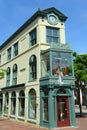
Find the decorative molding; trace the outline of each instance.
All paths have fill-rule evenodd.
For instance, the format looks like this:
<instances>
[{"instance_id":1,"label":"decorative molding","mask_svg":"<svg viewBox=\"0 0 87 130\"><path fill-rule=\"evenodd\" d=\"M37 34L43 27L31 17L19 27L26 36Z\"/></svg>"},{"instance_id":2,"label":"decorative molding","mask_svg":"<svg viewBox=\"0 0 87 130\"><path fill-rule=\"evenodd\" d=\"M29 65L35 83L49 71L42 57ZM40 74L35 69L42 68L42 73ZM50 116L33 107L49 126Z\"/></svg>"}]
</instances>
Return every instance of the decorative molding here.
<instances>
[{"instance_id":1,"label":"decorative molding","mask_svg":"<svg viewBox=\"0 0 87 130\"><path fill-rule=\"evenodd\" d=\"M50 46L52 48L56 48L62 50L60 49L65 50L72 50L70 45L68 44L59 43L57 44L58 43L54 44L56 43L51 43Z\"/></svg>"}]
</instances>

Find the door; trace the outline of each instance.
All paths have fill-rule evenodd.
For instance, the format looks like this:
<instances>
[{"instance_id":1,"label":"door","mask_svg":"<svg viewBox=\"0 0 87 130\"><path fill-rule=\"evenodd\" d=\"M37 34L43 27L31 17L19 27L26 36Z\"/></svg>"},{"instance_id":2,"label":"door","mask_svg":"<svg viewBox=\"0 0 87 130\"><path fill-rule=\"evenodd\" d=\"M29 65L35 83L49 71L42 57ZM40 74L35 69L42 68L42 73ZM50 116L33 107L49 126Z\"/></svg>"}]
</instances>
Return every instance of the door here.
<instances>
[{"instance_id":1,"label":"door","mask_svg":"<svg viewBox=\"0 0 87 130\"><path fill-rule=\"evenodd\" d=\"M64 126L69 126L70 124L70 120L69 116L70 118L69 113L69 108L68 97L57 97L57 104L56 102L57 106L57 123L59 127Z\"/></svg>"}]
</instances>

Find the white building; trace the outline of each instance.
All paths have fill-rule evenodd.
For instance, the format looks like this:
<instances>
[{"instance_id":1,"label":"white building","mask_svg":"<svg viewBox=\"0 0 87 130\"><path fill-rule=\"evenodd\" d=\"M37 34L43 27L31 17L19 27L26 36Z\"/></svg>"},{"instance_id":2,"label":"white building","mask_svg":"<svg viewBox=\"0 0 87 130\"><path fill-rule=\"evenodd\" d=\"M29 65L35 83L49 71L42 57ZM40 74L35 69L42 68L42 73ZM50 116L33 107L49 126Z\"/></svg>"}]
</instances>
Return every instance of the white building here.
<instances>
[{"instance_id":1,"label":"white building","mask_svg":"<svg viewBox=\"0 0 87 130\"><path fill-rule=\"evenodd\" d=\"M59 122L58 118L53 122L54 121L49 120L51 119L49 112L48 114L48 108L45 108L45 105L49 106L50 106L50 104L48 105L48 100L43 100L43 110L42 110L40 102L40 86L48 81L45 79L44 83L43 80L42 82L44 76L45 77L49 75L53 76L55 79L55 85L57 81L60 88L62 86L61 85L58 81L58 75L54 75L51 70L48 54L46 56L45 54L46 61L41 62L41 57L45 52L45 51L51 49L49 48L53 48L61 51L61 47L63 52L65 46L66 50L70 53L71 56L71 51L68 45L66 45L65 34L65 27L64 22L66 21L67 17L56 9L54 7L44 10L39 10L25 23L10 37L0 46L0 69L6 69L7 71L5 76L1 79L0 80L0 86L1 90L0 95L0 112L2 116L8 118L21 121L28 122L37 123L35 124L40 125L48 127L56 127L61 126L61 125L62 119L58 125L55 122ZM65 80L64 78L63 82L65 86L62 88L65 88L66 84L71 85L71 80L72 82L72 86L74 86L74 79L73 70L72 72L65 74L64 73ZM70 104L67 109L73 111L67 116L68 120L67 125L71 125L69 126L75 125L75 117L74 108L69 108ZM70 92L71 88L72 87L68 87L66 92L62 89L62 94L64 91L65 97L66 97L68 90L68 88ZM68 65L72 65L72 60L71 60ZM73 101L72 92L72 90L71 92L71 96ZM51 81L49 78L49 82L53 81L51 77ZM66 103L68 100L63 99ZM64 127L66 123L65 119L65 124L62 123ZM57 112L55 108L55 116ZM69 56L67 57L69 61ZM74 105L74 100L72 104ZM72 117L74 121L70 121L72 120ZM49 88L49 93L50 93L50 89ZM41 113L43 113L42 115L41 117ZM68 77L70 76L71 78ZM50 113L50 108L49 111Z\"/></svg>"}]
</instances>

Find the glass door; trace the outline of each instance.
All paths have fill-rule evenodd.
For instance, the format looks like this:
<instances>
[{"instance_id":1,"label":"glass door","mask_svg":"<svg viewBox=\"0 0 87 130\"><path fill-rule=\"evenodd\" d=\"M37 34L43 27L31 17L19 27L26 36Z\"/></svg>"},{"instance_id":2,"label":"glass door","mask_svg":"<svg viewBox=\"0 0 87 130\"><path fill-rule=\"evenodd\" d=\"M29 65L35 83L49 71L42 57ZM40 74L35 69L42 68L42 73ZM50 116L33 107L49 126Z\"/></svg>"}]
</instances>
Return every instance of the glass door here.
<instances>
[{"instance_id":1,"label":"glass door","mask_svg":"<svg viewBox=\"0 0 87 130\"><path fill-rule=\"evenodd\" d=\"M70 124L69 111L68 97L57 97L57 120L58 126L69 126Z\"/></svg>"}]
</instances>

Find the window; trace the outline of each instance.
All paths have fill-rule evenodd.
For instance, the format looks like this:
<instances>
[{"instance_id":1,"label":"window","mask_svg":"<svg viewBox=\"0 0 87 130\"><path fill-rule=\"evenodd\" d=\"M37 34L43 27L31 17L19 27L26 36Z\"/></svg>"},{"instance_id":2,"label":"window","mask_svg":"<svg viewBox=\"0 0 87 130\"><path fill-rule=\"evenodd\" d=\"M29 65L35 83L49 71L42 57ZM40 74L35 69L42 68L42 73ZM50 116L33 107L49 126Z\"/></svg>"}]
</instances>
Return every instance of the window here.
<instances>
[{"instance_id":1,"label":"window","mask_svg":"<svg viewBox=\"0 0 87 130\"><path fill-rule=\"evenodd\" d=\"M18 41L15 45L14 43L14 55L13 53L14 57L18 55Z\"/></svg>"},{"instance_id":2,"label":"window","mask_svg":"<svg viewBox=\"0 0 87 130\"><path fill-rule=\"evenodd\" d=\"M0 113L2 113L3 101L3 95L4 94L0 93Z\"/></svg>"},{"instance_id":3,"label":"window","mask_svg":"<svg viewBox=\"0 0 87 130\"><path fill-rule=\"evenodd\" d=\"M7 71L6 78L7 76L6 81L6 86L9 86L10 84L10 66L9 68L8 66Z\"/></svg>"},{"instance_id":4,"label":"window","mask_svg":"<svg viewBox=\"0 0 87 130\"><path fill-rule=\"evenodd\" d=\"M30 74L29 79L31 81L36 80L37 76L37 65L36 56L34 55L33 54L30 58L29 62L29 66L30 72L29 70Z\"/></svg>"},{"instance_id":5,"label":"window","mask_svg":"<svg viewBox=\"0 0 87 130\"><path fill-rule=\"evenodd\" d=\"M30 47L36 44L37 40L36 32L36 28L29 33L30 39Z\"/></svg>"},{"instance_id":6,"label":"window","mask_svg":"<svg viewBox=\"0 0 87 130\"><path fill-rule=\"evenodd\" d=\"M14 115L15 115L16 111L16 93L14 92L12 92L11 99L11 114Z\"/></svg>"},{"instance_id":7,"label":"window","mask_svg":"<svg viewBox=\"0 0 87 130\"><path fill-rule=\"evenodd\" d=\"M52 74L56 76L57 75L58 77L58 75L62 77L63 76L72 76L73 75L72 66L72 57L71 53L67 52L52 52Z\"/></svg>"},{"instance_id":8,"label":"window","mask_svg":"<svg viewBox=\"0 0 87 130\"><path fill-rule=\"evenodd\" d=\"M47 27L46 30L46 42L49 43L59 43L59 29Z\"/></svg>"},{"instance_id":9,"label":"window","mask_svg":"<svg viewBox=\"0 0 87 130\"><path fill-rule=\"evenodd\" d=\"M50 54L51 53L47 52L41 55L41 76L43 77L51 75L50 74Z\"/></svg>"},{"instance_id":10,"label":"window","mask_svg":"<svg viewBox=\"0 0 87 130\"><path fill-rule=\"evenodd\" d=\"M4 113L7 114L8 114L9 108L9 95L7 91L5 95L5 96L4 109Z\"/></svg>"},{"instance_id":11,"label":"window","mask_svg":"<svg viewBox=\"0 0 87 130\"><path fill-rule=\"evenodd\" d=\"M1 54L0 56L0 66L1 64Z\"/></svg>"},{"instance_id":12,"label":"window","mask_svg":"<svg viewBox=\"0 0 87 130\"><path fill-rule=\"evenodd\" d=\"M17 73L18 69L17 71L17 66L18 65L14 64L13 69L13 85L16 85L17 83Z\"/></svg>"},{"instance_id":13,"label":"window","mask_svg":"<svg viewBox=\"0 0 87 130\"><path fill-rule=\"evenodd\" d=\"M7 51L7 60L10 60L11 58L11 46Z\"/></svg>"},{"instance_id":14,"label":"window","mask_svg":"<svg viewBox=\"0 0 87 130\"><path fill-rule=\"evenodd\" d=\"M29 112L29 117L33 119L36 119L36 91L33 89L31 89L29 93L29 109L30 107Z\"/></svg>"},{"instance_id":15,"label":"window","mask_svg":"<svg viewBox=\"0 0 87 130\"><path fill-rule=\"evenodd\" d=\"M25 94L23 90L21 90L19 94L19 116L20 116L24 117L25 107Z\"/></svg>"},{"instance_id":16,"label":"window","mask_svg":"<svg viewBox=\"0 0 87 130\"><path fill-rule=\"evenodd\" d=\"M43 101L43 119L44 121L48 121L48 98L44 98Z\"/></svg>"}]
</instances>

